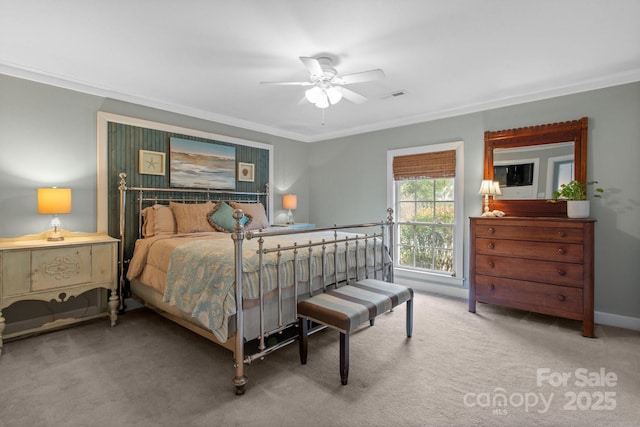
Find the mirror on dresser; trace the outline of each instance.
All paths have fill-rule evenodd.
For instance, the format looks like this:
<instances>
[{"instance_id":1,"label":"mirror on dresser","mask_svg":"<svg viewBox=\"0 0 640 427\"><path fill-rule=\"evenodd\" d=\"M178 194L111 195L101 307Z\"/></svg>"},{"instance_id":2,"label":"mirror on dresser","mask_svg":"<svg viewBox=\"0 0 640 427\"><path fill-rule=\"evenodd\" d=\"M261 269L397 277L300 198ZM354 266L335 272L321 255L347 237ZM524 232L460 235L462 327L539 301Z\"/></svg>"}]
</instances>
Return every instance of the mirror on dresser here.
<instances>
[{"instance_id":1,"label":"mirror on dresser","mask_svg":"<svg viewBox=\"0 0 640 427\"><path fill-rule=\"evenodd\" d=\"M485 132L485 150L484 179L500 181L502 194L490 202L490 210L501 210L510 216L543 216L562 217L566 216L566 203L549 203L550 195L557 185L568 178L586 182L588 117L584 117L578 120L512 129Z\"/></svg>"}]
</instances>

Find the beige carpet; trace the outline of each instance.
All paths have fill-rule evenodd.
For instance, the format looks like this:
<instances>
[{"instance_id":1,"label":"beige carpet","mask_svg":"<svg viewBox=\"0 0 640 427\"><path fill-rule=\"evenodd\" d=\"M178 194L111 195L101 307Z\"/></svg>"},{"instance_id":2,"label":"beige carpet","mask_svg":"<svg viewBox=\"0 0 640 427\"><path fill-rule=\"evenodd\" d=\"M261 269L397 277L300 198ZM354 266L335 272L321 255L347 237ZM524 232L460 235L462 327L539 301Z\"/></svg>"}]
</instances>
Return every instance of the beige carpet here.
<instances>
[{"instance_id":1,"label":"beige carpet","mask_svg":"<svg viewBox=\"0 0 640 427\"><path fill-rule=\"evenodd\" d=\"M234 373L230 353L144 309L125 314L116 328L108 328L102 320L5 344L5 354L0 357L0 426L390 426L640 426L640 332L597 326L595 340L581 337L581 323L480 304L476 315L467 312L466 301L423 294L416 294L414 336L409 341L404 337L405 317L404 306L379 318L373 328L365 328L352 335L349 385L341 387L338 372L338 332L326 330L310 337L308 365L300 366L296 345L289 346L247 367L249 382L246 395L235 397L231 383Z\"/></svg>"}]
</instances>

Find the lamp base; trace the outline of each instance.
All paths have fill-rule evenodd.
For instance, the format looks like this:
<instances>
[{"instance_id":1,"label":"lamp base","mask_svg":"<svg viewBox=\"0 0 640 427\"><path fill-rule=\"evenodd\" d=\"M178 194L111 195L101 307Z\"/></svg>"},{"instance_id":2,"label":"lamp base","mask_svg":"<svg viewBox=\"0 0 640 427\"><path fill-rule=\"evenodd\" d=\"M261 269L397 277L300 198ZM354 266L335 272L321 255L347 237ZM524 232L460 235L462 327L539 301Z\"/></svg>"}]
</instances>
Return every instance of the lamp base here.
<instances>
[{"instance_id":1,"label":"lamp base","mask_svg":"<svg viewBox=\"0 0 640 427\"><path fill-rule=\"evenodd\" d=\"M50 229L47 236L47 241L63 241L64 239L63 232L62 234L62 229L58 226L54 225L53 229Z\"/></svg>"},{"instance_id":2,"label":"lamp base","mask_svg":"<svg viewBox=\"0 0 640 427\"><path fill-rule=\"evenodd\" d=\"M289 210L287 214L287 224L294 224L294 219L293 214L291 210Z\"/></svg>"}]
</instances>

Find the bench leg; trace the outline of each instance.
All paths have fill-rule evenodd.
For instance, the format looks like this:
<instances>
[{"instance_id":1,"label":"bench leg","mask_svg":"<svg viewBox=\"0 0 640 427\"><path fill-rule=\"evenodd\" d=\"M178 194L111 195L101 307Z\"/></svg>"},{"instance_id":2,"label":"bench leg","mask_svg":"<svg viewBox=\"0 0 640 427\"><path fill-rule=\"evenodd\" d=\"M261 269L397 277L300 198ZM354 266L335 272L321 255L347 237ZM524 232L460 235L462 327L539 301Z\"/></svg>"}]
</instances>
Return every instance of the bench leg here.
<instances>
[{"instance_id":1,"label":"bench leg","mask_svg":"<svg viewBox=\"0 0 640 427\"><path fill-rule=\"evenodd\" d=\"M349 333L340 333L340 371L341 381L342 385L347 385L349 370Z\"/></svg>"},{"instance_id":2,"label":"bench leg","mask_svg":"<svg viewBox=\"0 0 640 427\"><path fill-rule=\"evenodd\" d=\"M406 333L409 338L412 336L413 318L413 299L409 299L406 303Z\"/></svg>"},{"instance_id":3,"label":"bench leg","mask_svg":"<svg viewBox=\"0 0 640 427\"><path fill-rule=\"evenodd\" d=\"M308 343L308 323L307 319L302 318L298 318L299 328L298 327L299 335L299 352L301 364L305 365L307 361Z\"/></svg>"}]
</instances>

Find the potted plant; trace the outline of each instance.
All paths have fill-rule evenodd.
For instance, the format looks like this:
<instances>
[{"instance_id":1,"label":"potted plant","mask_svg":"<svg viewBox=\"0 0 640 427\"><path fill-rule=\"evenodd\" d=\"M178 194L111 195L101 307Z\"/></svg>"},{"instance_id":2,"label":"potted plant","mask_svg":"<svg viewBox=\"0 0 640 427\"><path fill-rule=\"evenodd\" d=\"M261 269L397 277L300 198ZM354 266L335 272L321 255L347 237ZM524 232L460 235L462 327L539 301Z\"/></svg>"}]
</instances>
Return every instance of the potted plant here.
<instances>
[{"instance_id":1,"label":"potted plant","mask_svg":"<svg viewBox=\"0 0 640 427\"><path fill-rule=\"evenodd\" d=\"M588 218L590 213L590 204L587 198L587 186L597 184L597 181L592 181L584 183L576 180L573 180L566 184L561 184L560 188L553 193L553 202L562 199L567 200L567 216L570 218ZM600 198L604 190L598 187L595 191L594 197Z\"/></svg>"}]
</instances>

